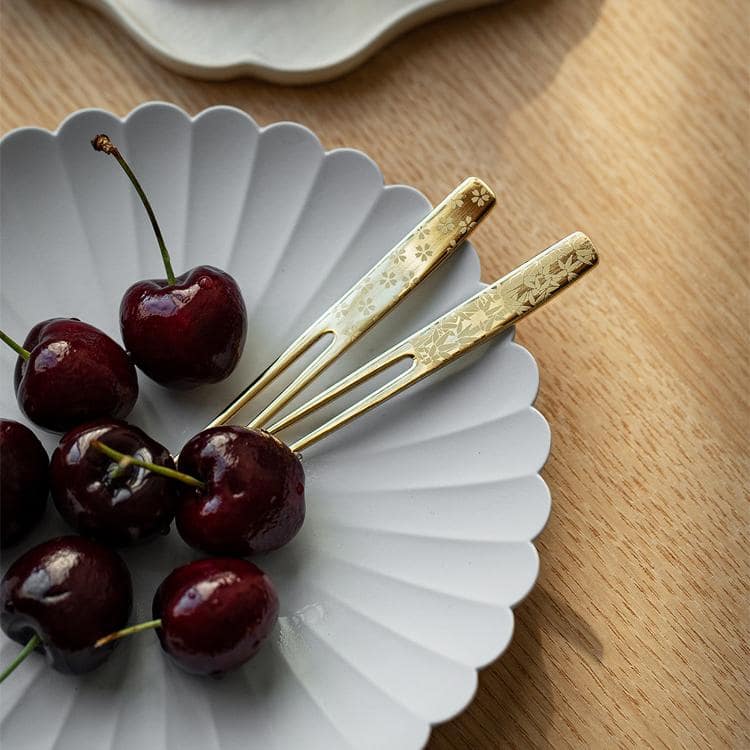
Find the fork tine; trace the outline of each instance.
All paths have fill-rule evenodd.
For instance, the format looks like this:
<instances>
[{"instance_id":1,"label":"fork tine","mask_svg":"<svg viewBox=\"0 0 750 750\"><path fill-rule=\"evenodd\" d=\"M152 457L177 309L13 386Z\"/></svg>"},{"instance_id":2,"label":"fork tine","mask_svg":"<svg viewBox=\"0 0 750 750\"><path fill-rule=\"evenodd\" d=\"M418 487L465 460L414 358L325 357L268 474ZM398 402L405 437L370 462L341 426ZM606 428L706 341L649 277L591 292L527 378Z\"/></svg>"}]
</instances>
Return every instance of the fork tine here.
<instances>
[{"instance_id":1,"label":"fork tine","mask_svg":"<svg viewBox=\"0 0 750 750\"><path fill-rule=\"evenodd\" d=\"M301 419L322 407L396 363L406 358L412 358L411 352L404 350L392 349L379 356L322 392L269 427L267 431L271 433L276 433L289 427Z\"/></svg>"},{"instance_id":2,"label":"fork tine","mask_svg":"<svg viewBox=\"0 0 750 750\"><path fill-rule=\"evenodd\" d=\"M334 419L330 420L291 445L290 449L296 453L301 451L355 418L362 415L394 396L413 382L412 377L415 365L405 372L392 379L365 398L346 409Z\"/></svg>"},{"instance_id":3,"label":"fork tine","mask_svg":"<svg viewBox=\"0 0 750 750\"><path fill-rule=\"evenodd\" d=\"M469 177L460 184L362 278L305 331L257 380L246 389L211 422L210 427L224 424L325 334L333 333L334 341L284 389L250 424L254 427L261 427L399 302L433 270L460 246L495 203L495 196L486 184L477 178Z\"/></svg>"},{"instance_id":4,"label":"fork tine","mask_svg":"<svg viewBox=\"0 0 750 750\"><path fill-rule=\"evenodd\" d=\"M334 333L334 339L325 350L318 355L315 360L311 363L265 408L248 424L248 428L260 428L272 417L297 393L305 388L307 384L313 381L340 353L341 345L339 339L338 346Z\"/></svg>"},{"instance_id":5,"label":"fork tine","mask_svg":"<svg viewBox=\"0 0 750 750\"><path fill-rule=\"evenodd\" d=\"M254 381L243 391L209 424L208 428L219 426L227 422L259 393L280 375L321 338L325 335L325 331L315 330L312 326L298 338L298 339ZM326 353L327 349L321 353L320 358ZM333 341L329 346L333 345Z\"/></svg>"}]
</instances>

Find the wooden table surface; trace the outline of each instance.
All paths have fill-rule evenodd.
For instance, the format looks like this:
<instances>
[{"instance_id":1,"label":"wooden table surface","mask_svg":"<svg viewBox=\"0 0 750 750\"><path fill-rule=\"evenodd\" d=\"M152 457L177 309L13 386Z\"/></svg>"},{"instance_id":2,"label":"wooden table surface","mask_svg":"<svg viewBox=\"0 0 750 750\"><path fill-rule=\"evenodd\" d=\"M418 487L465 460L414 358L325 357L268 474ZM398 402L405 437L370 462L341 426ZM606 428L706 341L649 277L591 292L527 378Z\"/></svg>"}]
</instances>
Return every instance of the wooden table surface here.
<instances>
[{"instance_id":1,"label":"wooden table surface","mask_svg":"<svg viewBox=\"0 0 750 750\"><path fill-rule=\"evenodd\" d=\"M389 182L415 184L435 201L467 174L478 174L499 190L499 205L475 238L489 280L575 228L588 232L601 250L602 264L581 286L520 327L518 337L537 357L542 375L538 406L552 424L554 446L544 474L553 494L553 515L538 542L542 566L538 585L517 611L516 635L505 656L482 672L475 701L460 717L434 730L431 750L513 747L748 747L750 743L748 648L748 450L748 214L748 39L750 6L742 0L519 0L432 22L396 40L354 73L328 84L288 89L247 79L218 84L188 80L164 70L97 13L64 0L3 0L0 130L33 124L53 128L74 109L96 105L123 115L144 100L169 99L192 113L217 103L239 106L263 124L286 118L311 126L327 147L356 146L375 158Z\"/></svg>"}]
</instances>

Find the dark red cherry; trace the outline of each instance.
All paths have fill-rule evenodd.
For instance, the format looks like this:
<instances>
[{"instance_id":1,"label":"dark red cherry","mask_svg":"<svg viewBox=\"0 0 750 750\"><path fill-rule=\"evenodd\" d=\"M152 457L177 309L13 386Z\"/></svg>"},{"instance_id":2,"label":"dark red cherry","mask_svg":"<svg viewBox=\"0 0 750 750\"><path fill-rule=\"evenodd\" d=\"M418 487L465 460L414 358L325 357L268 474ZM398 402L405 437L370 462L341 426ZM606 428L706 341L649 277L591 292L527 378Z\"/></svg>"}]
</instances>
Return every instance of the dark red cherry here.
<instances>
[{"instance_id":1,"label":"dark red cherry","mask_svg":"<svg viewBox=\"0 0 750 750\"><path fill-rule=\"evenodd\" d=\"M304 473L300 460L286 445L266 432L239 427L223 426L204 430L189 441L181 451L178 462L179 470L205 482L203 490L180 485L179 490L182 497L177 513L177 527L184 540L192 546L208 553L245 556L277 549L291 540L302 526L305 514Z\"/></svg>"},{"instance_id":2,"label":"dark red cherry","mask_svg":"<svg viewBox=\"0 0 750 750\"><path fill-rule=\"evenodd\" d=\"M164 386L186 389L223 380L234 370L242 353L246 336L247 320L245 305L238 285L230 275L212 266L199 266L177 277L171 285L165 278L137 282L126 291L120 307L120 322L123 341L135 363L148 376Z\"/></svg>"},{"instance_id":3,"label":"dark red cherry","mask_svg":"<svg viewBox=\"0 0 750 750\"><path fill-rule=\"evenodd\" d=\"M142 281L133 284L124 294L120 308L120 321L123 340L136 365L153 380L167 387L186 389L223 380L233 371L239 360L245 343L247 320L245 305L237 283L229 274L210 266L199 266L177 277L173 271L169 254L155 215L146 194L129 165L107 135L99 134L92 141L93 148L115 158L132 183L142 202L151 223L161 252L167 278Z\"/></svg>"},{"instance_id":4,"label":"dark red cherry","mask_svg":"<svg viewBox=\"0 0 750 750\"><path fill-rule=\"evenodd\" d=\"M115 644L96 649L93 644L101 637L126 625L132 605L131 577L123 560L114 552L94 541L75 536L66 536L50 540L31 549L13 562L0 583L0 627L12 639L25 645L35 634L41 640L38 649L45 653L52 667L61 672L78 674L92 670L105 661Z\"/></svg>"},{"instance_id":5,"label":"dark red cherry","mask_svg":"<svg viewBox=\"0 0 750 750\"><path fill-rule=\"evenodd\" d=\"M63 518L79 533L112 545L129 545L141 542L168 531L176 509L178 497L175 480L161 476L147 469L132 464L121 469L117 463L94 447L91 442L97 440L116 450L146 462L174 469L174 463L168 450L145 434L141 429L118 420L98 420L75 428L64 435L52 456L50 475L53 501Z\"/></svg>"},{"instance_id":6,"label":"dark red cherry","mask_svg":"<svg viewBox=\"0 0 750 750\"><path fill-rule=\"evenodd\" d=\"M0 547L4 548L15 543L25 536L40 520L44 512L49 492L49 481L48 476L49 460L46 452L40 441L27 426L12 420L0 419Z\"/></svg>"},{"instance_id":7,"label":"dark red cherry","mask_svg":"<svg viewBox=\"0 0 750 750\"><path fill-rule=\"evenodd\" d=\"M161 626L157 631L163 649L185 670L193 673L217 675L240 666L254 655L272 630L278 616L278 598L272 582L264 572L250 562L235 558L214 558L195 561L176 569L162 582L153 599L153 617L161 620Z\"/></svg>"},{"instance_id":8,"label":"dark red cherry","mask_svg":"<svg viewBox=\"0 0 750 750\"><path fill-rule=\"evenodd\" d=\"M103 417L123 418L132 410L138 395L138 383L135 369L126 352L112 339L99 329L73 318L56 318L43 321L32 327L22 347L28 352L28 358L19 355L15 370L15 390L20 407L32 422L53 431L63 432L80 423Z\"/></svg>"}]
</instances>

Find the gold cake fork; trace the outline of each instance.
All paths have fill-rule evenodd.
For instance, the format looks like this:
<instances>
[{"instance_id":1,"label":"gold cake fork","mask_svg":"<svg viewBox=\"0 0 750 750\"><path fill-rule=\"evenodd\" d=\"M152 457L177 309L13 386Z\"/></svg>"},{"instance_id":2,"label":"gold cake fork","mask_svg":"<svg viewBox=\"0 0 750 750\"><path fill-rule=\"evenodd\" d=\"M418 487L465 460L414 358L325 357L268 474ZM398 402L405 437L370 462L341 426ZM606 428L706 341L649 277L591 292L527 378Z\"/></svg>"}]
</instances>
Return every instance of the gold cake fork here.
<instances>
[{"instance_id":1,"label":"gold cake fork","mask_svg":"<svg viewBox=\"0 0 750 750\"><path fill-rule=\"evenodd\" d=\"M455 189L348 291L312 324L249 386L207 426L214 427L227 422L319 340L331 333L334 338L321 353L277 396L247 426L260 428L409 293L432 271L452 254L469 235L495 203L495 196L485 183L474 177L469 177Z\"/></svg>"}]
</instances>

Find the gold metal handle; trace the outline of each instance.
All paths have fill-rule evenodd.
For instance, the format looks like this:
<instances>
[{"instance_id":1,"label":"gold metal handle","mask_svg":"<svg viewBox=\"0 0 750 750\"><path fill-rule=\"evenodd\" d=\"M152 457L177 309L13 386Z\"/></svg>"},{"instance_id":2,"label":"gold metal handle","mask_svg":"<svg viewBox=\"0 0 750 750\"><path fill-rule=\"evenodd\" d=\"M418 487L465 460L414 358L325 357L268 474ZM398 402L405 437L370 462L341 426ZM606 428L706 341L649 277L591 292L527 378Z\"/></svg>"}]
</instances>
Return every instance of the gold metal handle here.
<instances>
[{"instance_id":1,"label":"gold metal handle","mask_svg":"<svg viewBox=\"0 0 750 750\"><path fill-rule=\"evenodd\" d=\"M374 325L456 249L468 236L495 203L495 196L488 186L478 178L470 177L455 189L338 301L305 331L269 368L214 419L208 427L224 424L316 342L327 334L334 334L333 339L323 352L294 379L248 426L261 427L370 328Z\"/></svg>"},{"instance_id":2,"label":"gold metal handle","mask_svg":"<svg viewBox=\"0 0 750 750\"><path fill-rule=\"evenodd\" d=\"M312 444L508 328L543 305L597 264L598 255L590 239L579 231L561 240L443 316L374 359L271 426L268 431L276 434L402 359L412 359L412 364L407 370L292 445L293 451L300 451Z\"/></svg>"}]
</instances>

